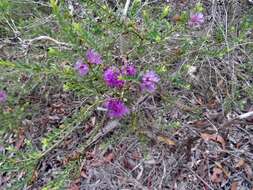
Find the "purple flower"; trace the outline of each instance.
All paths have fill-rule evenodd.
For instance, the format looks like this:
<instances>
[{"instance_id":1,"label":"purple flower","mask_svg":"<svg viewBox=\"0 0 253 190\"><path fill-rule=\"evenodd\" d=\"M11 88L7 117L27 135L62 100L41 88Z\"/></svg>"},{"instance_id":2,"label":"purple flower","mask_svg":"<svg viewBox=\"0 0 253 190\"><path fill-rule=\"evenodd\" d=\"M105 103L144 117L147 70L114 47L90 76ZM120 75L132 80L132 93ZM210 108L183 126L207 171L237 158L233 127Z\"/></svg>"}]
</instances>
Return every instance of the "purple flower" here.
<instances>
[{"instance_id":1,"label":"purple flower","mask_svg":"<svg viewBox=\"0 0 253 190\"><path fill-rule=\"evenodd\" d=\"M105 103L105 107L108 111L108 114L110 118L121 118L128 114L129 112L129 110L121 100L115 99L110 99Z\"/></svg>"},{"instance_id":2,"label":"purple flower","mask_svg":"<svg viewBox=\"0 0 253 190\"><path fill-rule=\"evenodd\" d=\"M151 93L155 91L157 87L157 84L160 80L159 76L153 71L148 71L142 76L141 83L141 89L144 91L150 92Z\"/></svg>"},{"instance_id":3,"label":"purple flower","mask_svg":"<svg viewBox=\"0 0 253 190\"><path fill-rule=\"evenodd\" d=\"M74 67L77 72L78 72L80 76L84 76L85 75L89 72L89 68L87 64L84 64L82 60L80 59L78 60L76 61L78 62L76 62Z\"/></svg>"},{"instance_id":4,"label":"purple flower","mask_svg":"<svg viewBox=\"0 0 253 190\"><path fill-rule=\"evenodd\" d=\"M103 78L107 86L111 87L112 88L117 87L115 88L119 88L123 87L124 83L124 82L121 78L120 80L121 75L120 70L118 68L114 67L110 67L106 69L104 73Z\"/></svg>"},{"instance_id":5,"label":"purple flower","mask_svg":"<svg viewBox=\"0 0 253 190\"><path fill-rule=\"evenodd\" d=\"M7 99L7 95L5 91L1 90L0 91L0 103L4 103Z\"/></svg>"},{"instance_id":6,"label":"purple flower","mask_svg":"<svg viewBox=\"0 0 253 190\"><path fill-rule=\"evenodd\" d=\"M126 76L135 76L137 72L135 66L130 64L128 65L123 66L121 70L122 70L122 74Z\"/></svg>"},{"instance_id":7,"label":"purple flower","mask_svg":"<svg viewBox=\"0 0 253 190\"><path fill-rule=\"evenodd\" d=\"M86 55L87 61L91 64L95 64L97 65L102 63L102 60L101 55L94 50L93 49L89 49L88 51L87 49Z\"/></svg>"},{"instance_id":8,"label":"purple flower","mask_svg":"<svg viewBox=\"0 0 253 190\"><path fill-rule=\"evenodd\" d=\"M201 13L194 13L196 14L192 14L190 17L189 22L189 26L193 27L197 27L204 23L204 15Z\"/></svg>"}]
</instances>

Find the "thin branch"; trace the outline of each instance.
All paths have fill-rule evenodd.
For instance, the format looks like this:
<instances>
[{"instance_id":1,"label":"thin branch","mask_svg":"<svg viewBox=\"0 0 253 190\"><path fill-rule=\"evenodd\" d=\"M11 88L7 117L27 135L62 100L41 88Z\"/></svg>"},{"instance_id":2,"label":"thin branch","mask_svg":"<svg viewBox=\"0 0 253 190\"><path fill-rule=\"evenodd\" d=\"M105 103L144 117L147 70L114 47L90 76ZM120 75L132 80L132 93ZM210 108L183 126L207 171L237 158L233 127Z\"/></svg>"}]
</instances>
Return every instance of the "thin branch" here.
<instances>
[{"instance_id":1,"label":"thin branch","mask_svg":"<svg viewBox=\"0 0 253 190\"><path fill-rule=\"evenodd\" d=\"M230 125L235 121L237 120L241 120L246 119L252 116L253 116L253 111L251 111L246 113L245 113L235 117L236 118L233 118L225 122L222 126L222 127L226 127Z\"/></svg>"},{"instance_id":2,"label":"thin branch","mask_svg":"<svg viewBox=\"0 0 253 190\"><path fill-rule=\"evenodd\" d=\"M187 166L184 168L188 169L191 173L192 171L192 175L193 173L201 182L202 180L202 184L203 182L210 190L214 190L214 188L213 188L201 177L195 172L190 168Z\"/></svg>"},{"instance_id":3,"label":"thin branch","mask_svg":"<svg viewBox=\"0 0 253 190\"><path fill-rule=\"evenodd\" d=\"M73 45L63 42L61 42L55 39L48 36L41 36L31 39L24 40L24 42L28 44L28 45L32 45L32 44L37 42L40 41L50 41L54 43L59 46L63 46L67 48L71 48L72 46Z\"/></svg>"},{"instance_id":4,"label":"thin branch","mask_svg":"<svg viewBox=\"0 0 253 190\"><path fill-rule=\"evenodd\" d=\"M129 9L130 1L131 0L126 0L126 2L123 10L121 19L123 23L126 21L128 9ZM122 34L120 37L120 53L122 57L124 53L124 40Z\"/></svg>"}]
</instances>

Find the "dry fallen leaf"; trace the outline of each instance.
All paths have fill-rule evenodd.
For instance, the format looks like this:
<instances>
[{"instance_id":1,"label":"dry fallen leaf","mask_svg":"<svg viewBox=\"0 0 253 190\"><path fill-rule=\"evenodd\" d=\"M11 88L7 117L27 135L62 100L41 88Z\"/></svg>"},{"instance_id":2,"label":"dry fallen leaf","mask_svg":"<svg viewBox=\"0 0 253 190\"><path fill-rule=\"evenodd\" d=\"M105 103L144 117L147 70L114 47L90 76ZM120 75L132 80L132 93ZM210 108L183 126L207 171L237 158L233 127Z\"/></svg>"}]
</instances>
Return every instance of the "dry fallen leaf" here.
<instances>
[{"instance_id":1,"label":"dry fallen leaf","mask_svg":"<svg viewBox=\"0 0 253 190\"><path fill-rule=\"evenodd\" d=\"M134 166L135 168L135 162L133 160L126 158L123 160L123 165L125 169L129 170L133 170Z\"/></svg>"},{"instance_id":2,"label":"dry fallen leaf","mask_svg":"<svg viewBox=\"0 0 253 190\"><path fill-rule=\"evenodd\" d=\"M190 121L188 124L194 127L201 127L199 128L205 127L210 125L210 123L206 120L193 120L195 121Z\"/></svg>"},{"instance_id":3,"label":"dry fallen leaf","mask_svg":"<svg viewBox=\"0 0 253 190\"><path fill-rule=\"evenodd\" d=\"M70 190L80 190L80 184L79 186L80 180L81 179L78 179L76 180L71 183L69 188L67 189Z\"/></svg>"},{"instance_id":4,"label":"dry fallen leaf","mask_svg":"<svg viewBox=\"0 0 253 190\"><path fill-rule=\"evenodd\" d=\"M168 145L175 145L176 143L167 137L163 136L158 136L158 141L164 143Z\"/></svg>"},{"instance_id":5,"label":"dry fallen leaf","mask_svg":"<svg viewBox=\"0 0 253 190\"><path fill-rule=\"evenodd\" d=\"M211 181L214 183L221 183L223 179L223 172L220 168L216 167L214 168L213 169L213 173L211 177Z\"/></svg>"},{"instance_id":6,"label":"dry fallen leaf","mask_svg":"<svg viewBox=\"0 0 253 190\"><path fill-rule=\"evenodd\" d=\"M213 100L210 100L207 104L208 109L217 109L218 105L218 101L215 99L211 99Z\"/></svg>"},{"instance_id":7,"label":"dry fallen leaf","mask_svg":"<svg viewBox=\"0 0 253 190\"><path fill-rule=\"evenodd\" d=\"M245 164L244 167L244 169L248 178L252 180L253 180L253 172L251 166L249 164Z\"/></svg>"},{"instance_id":8,"label":"dry fallen leaf","mask_svg":"<svg viewBox=\"0 0 253 190\"><path fill-rule=\"evenodd\" d=\"M224 173L226 177L229 177L230 176L230 172L225 169L222 165L221 163L217 162L215 162L215 165L223 171L223 175Z\"/></svg>"},{"instance_id":9,"label":"dry fallen leaf","mask_svg":"<svg viewBox=\"0 0 253 190\"><path fill-rule=\"evenodd\" d=\"M188 0L180 0L180 3L184 4L188 2Z\"/></svg>"},{"instance_id":10,"label":"dry fallen leaf","mask_svg":"<svg viewBox=\"0 0 253 190\"><path fill-rule=\"evenodd\" d=\"M197 105L202 105L200 106L204 105L204 98L200 96L198 96L197 95L196 100Z\"/></svg>"},{"instance_id":11,"label":"dry fallen leaf","mask_svg":"<svg viewBox=\"0 0 253 190\"><path fill-rule=\"evenodd\" d=\"M108 154L104 157L105 162L109 163L113 161L115 158L114 152L113 154L112 152Z\"/></svg>"},{"instance_id":12,"label":"dry fallen leaf","mask_svg":"<svg viewBox=\"0 0 253 190\"><path fill-rule=\"evenodd\" d=\"M238 182L234 181L233 182L231 186L231 190L237 190L238 188Z\"/></svg>"},{"instance_id":13,"label":"dry fallen leaf","mask_svg":"<svg viewBox=\"0 0 253 190\"><path fill-rule=\"evenodd\" d=\"M225 142L223 138L224 137L222 137L219 135L215 134L201 133L201 137L206 141L211 141L209 140L215 141L221 144L223 149L225 149Z\"/></svg>"},{"instance_id":14,"label":"dry fallen leaf","mask_svg":"<svg viewBox=\"0 0 253 190\"><path fill-rule=\"evenodd\" d=\"M172 19L174 22L179 22L181 19L180 15L177 14L173 16Z\"/></svg>"},{"instance_id":15,"label":"dry fallen leaf","mask_svg":"<svg viewBox=\"0 0 253 190\"><path fill-rule=\"evenodd\" d=\"M15 147L18 149L19 149L23 146L25 137L24 134L24 129L23 128L19 128L18 137Z\"/></svg>"},{"instance_id":16,"label":"dry fallen leaf","mask_svg":"<svg viewBox=\"0 0 253 190\"><path fill-rule=\"evenodd\" d=\"M244 166L245 162L245 160L241 159L240 159L236 165L235 168L240 168Z\"/></svg>"},{"instance_id":17,"label":"dry fallen leaf","mask_svg":"<svg viewBox=\"0 0 253 190\"><path fill-rule=\"evenodd\" d=\"M137 152L133 152L132 155L132 159L136 161L140 160L142 157L140 153L136 151Z\"/></svg>"}]
</instances>

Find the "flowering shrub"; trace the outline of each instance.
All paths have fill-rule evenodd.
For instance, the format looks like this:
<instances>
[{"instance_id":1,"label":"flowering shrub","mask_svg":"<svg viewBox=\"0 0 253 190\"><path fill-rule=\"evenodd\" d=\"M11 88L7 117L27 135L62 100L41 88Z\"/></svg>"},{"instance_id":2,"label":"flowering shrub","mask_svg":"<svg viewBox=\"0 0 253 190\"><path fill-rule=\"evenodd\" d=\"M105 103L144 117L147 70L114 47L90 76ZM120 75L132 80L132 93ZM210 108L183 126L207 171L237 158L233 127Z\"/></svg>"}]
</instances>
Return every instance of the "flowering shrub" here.
<instances>
[{"instance_id":1,"label":"flowering shrub","mask_svg":"<svg viewBox=\"0 0 253 190\"><path fill-rule=\"evenodd\" d=\"M103 74L103 79L106 85L110 88L115 88L119 90L121 90L124 86L126 82L124 79L124 76L130 77L134 77L137 75L137 71L136 67L132 64L126 64L119 68L112 66L106 69L105 70ZM112 99L106 101L105 106L108 111L108 116L111 118L121 118L125 116L129 113L129 110L121 100L113 98L110 98ZM148 71L141 77L140 86L142 92L147 92L152 93L156 90L157 86L157 85L160 80L159 76L153 71ZM93 64L101 64L102 62L101 56L99 53L89 49L86 53L88 63ZM80 76L84 76L85 75L89 72L89 68L88 64L84 64L82 60L80 59L75 63L74 68Z\"/></svg>"},{"instance_id":2,"label":"flowering shrub","mask_svg":"<svg viewBox=\"0 0 253 190\"><path fill-rule=\"evenodd\" d=\"M121 15L124 0L115 5L107 0L103 1L94 0L86 1L59 1L53 0L40 2L26 1L22 2L5 0L0 5L1 25L0 66L1 71L0 86L0 107L2 111L0 115L0 133L4 135L6 139L0 138L0 148L7 147L1 167L8 172L10 166L14 169L11 175L6 174L7 178L13 179L13 183L20 182L26 183L36 176L38 163L45 155L63 142L70 142L72 133L94 116L92 123L95 133L98 126L103 128L108 119L122 119L121 124L126 127L146 126L150 124L149 113L154 117L154 121L162 125L181 114L170 110L175 103L174 99L190 99L191 94L197 92L195 99L186 103L199 102L202 110L209 98L201 99L202 94L208 96L215 94L224 105L224 109L234 104L235 100L222 102L226 97L234 98L241 93L230 92L238 87L235 82L245 78L245 82L238 88L243 92L244 102L246 97L252 97L252 86L245 73L252 77L252 61L248 60L253 55L247 48L252 46L249 39L252 29L252 14L238 21L236 15L239 10L228 12L226 26L220 22L224 13L215 14L220 10L213 11L214 15L208 15L201 3L178 10L185 1L154 1L147 3L140 0L130 1L130 6L122 20ZM199 87L198 80L202 78L194 75L202 72L208 69L208 75L203 76L211 80L209 84ZM24 140L23 136L30 132L26 131L22 134L22 129L32 131L35 125L40 133L37 139L37 134L28 135ZM230 72L227 66L231 57L239 58L241 63L231 62L231 67L237 72ZM21 189L29 186L19 183L16 188L12 188L10 182L10 189ZM57 177L65 184L69 176ZM23 154L19 154L22 142L25 148ZM49 186L44 189L63 189L67 186L55 188ZM206 28L220 26L209 30L207 36L205 32ZM6 135L6 131L11 131L16 134ZM197 68L195 73L190 72L191 68ZM18 176L16 170L22 171ZM198 87L189 93L194 86ZM226 1L226 6L232 3ZM245 59L244 54L250 54ZM240 71L245 72L240 77ZM37 142L32 142L34 136ZM217 19L210 18L217 15ZM215 80L211 77L215 73ZM232 17L236 22L230 21ZM201 27L204 31L198 31ZM75 170L74 166L70 171Z\"/></svg>"}]
</instances>

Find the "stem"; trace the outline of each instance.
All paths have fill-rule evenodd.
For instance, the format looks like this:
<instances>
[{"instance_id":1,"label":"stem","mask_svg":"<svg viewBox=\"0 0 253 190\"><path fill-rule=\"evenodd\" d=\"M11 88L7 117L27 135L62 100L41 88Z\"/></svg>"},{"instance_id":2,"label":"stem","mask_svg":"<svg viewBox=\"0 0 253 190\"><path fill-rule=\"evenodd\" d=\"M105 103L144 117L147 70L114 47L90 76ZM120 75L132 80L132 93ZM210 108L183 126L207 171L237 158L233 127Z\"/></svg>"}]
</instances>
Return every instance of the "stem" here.
<instances>
[{"instance_id":1,"label":"stem","mask_svg":"<svg viewBox=\"0 0 253 190\"><path fill-rule=\"evenodd\" d=\"M130 1L131 0L126 0L125 7L124 7L121 19L123 23L126 21L128 9L129 9ZM120 37L120 51L121 57L124 53L124 40L122 34Z\"/></svg>"}]
</instances>

